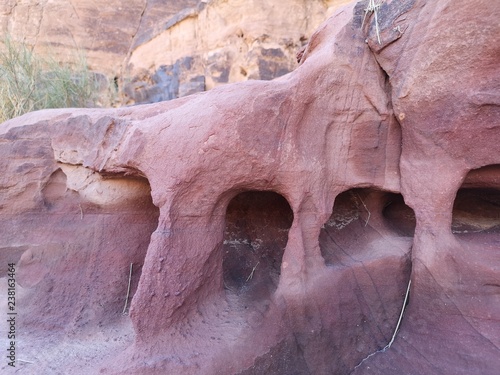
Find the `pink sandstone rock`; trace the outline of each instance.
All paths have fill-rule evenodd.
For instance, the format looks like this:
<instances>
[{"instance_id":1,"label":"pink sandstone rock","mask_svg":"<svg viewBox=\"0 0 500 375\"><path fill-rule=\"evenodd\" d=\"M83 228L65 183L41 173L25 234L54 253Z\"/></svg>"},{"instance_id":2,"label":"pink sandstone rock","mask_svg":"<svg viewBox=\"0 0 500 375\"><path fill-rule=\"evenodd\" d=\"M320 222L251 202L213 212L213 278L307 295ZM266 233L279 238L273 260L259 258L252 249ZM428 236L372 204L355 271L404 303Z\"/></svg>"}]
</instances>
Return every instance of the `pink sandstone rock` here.
<instances>
[{"instance_id":1,"label":"pink sandstone rock","mask_svg":"<svg viewBox=\"0 0 500 375\"><path fill-rule=\"evenodd\" d=\"M27 114L0 126L0 216L1 263L17 262L19 355L23 373L221 374L496 374L500 365L500 269L500 176L499 87L500 27L496 16L500 8L495 2L393 0L377 8L379 45L373 13L364 18L365 1L340 9L313 34L296 70L274 81L251 81L219 87L211 91L164 103L116 109L49 110ZM394 336L410 278L411 289L399 332ZM127 303L130 263L132 267L130 295Z\"/></svg>"}]
</instances>

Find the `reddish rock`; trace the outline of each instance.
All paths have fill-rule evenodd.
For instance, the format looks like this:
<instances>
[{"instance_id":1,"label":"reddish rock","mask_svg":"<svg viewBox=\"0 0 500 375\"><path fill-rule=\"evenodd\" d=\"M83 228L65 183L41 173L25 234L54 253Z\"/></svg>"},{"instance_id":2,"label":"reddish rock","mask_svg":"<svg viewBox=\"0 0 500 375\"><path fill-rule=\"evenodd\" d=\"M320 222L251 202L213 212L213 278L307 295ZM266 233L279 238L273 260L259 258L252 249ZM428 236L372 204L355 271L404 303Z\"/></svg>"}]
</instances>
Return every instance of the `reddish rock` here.
<instances>
[{"instance_id":1,"label":"reddish rock","mask_svg":"<svg viewBox=\"0 0 500 375\"><path fill-rule=\"evenodd\" d=\"M1 236L2 260L17 262L19 324L20 348L25 372L49 373L63 369L77 373L180 374L495 374L499 366L499 205L498 190L500 155L493 146L498 145L498 43L481 44L477 38L495 39L500 33L495 2L481 2L481 9L466 2L387 1L377 11L381 44L377 40L373 15L363 21L365 4L354 4L335 13L312 37L296 71L272 81L250 81L163 103L109 110L64 110L35 112L0 125L2 171L0 178ZM411 275L412 287L399 334L394 335ZM129 264L133 264L129 314L122 314L127 297ZM470 77L455 86L449 84L465 68Z\"/></svg>"},{"instance_id":2,"label":"reddish rock","mask_svg":"<svg viewBox=\"0 0 500 375\"><path fill-rule=\"evenodd\" d=\"M500 363L500 330L497 325L500 315L498 252L500 248L498 196L499 183L498 174L500 131L500 67L499 24L495 19L500 10L500 3L486 1L466 2L389 1L381 6L379 13L381 44L377 42L372 18L368 42L378 62L389 78L394 109L402 128L401 190L407 204L414 209L417 223L412 251L412 275L413 285L410 304L398 339L390 350L370 358L354 373L415 374L431 373L452 374L497 374Z\"/></svg>"}]
</instances>

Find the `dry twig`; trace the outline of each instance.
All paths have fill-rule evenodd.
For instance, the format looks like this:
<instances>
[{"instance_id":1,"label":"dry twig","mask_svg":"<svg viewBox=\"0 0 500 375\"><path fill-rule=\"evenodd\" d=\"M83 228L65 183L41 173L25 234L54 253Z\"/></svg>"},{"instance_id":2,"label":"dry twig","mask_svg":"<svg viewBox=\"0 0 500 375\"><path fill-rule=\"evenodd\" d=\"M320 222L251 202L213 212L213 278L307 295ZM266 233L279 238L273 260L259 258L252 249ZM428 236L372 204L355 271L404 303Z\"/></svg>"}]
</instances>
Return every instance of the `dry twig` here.
<instances>
[{"instance_id":1,"label":"dry twig","mask_svg":"<svg viewBox=\"0 0 500 375\"><path fill-rule=\"evenodd\" d=\"M131 280L133 268L133 263L131 263L130 266L129 277L127 291L124 308L122 314L125 314L127 308L130 291L131 285Z\"/></svg>"},{"instance_id":2,"label":"dry twig","mask_svg":"<svg viewBox=\"0 0 500 375\"><path fill-rule=\"evenodd\" d=\"M368 216L365 222L365 227L366 227L370 219L371 215L371 213L367 207L363 200L359 194L357 194L358 197L368 214Z\"/></svg>"},{"instance_id":3,"label":"dry twig","mask_svg":"<svg viewBox=\"0 0 500 375\"><path fill-rule=\"evenodd\" d=\"M384 349L384 351L389 348L390 348L394 341L398 331L404 314L405 308L407 303L410 290L411 282L411 278L408 283L408 284L403 304L398 321L392 337L390 342L388 344Z\"/></svg>"},{"instance_id":4,"label":"dry twig","mask_svg":"<svg viewBox=\"0 0 500 375\"><path fill-rule=\"evenodd\" d=\"M374 13L376 32L377 36L378 44L381 44L380 33L378 21L378 11L382 3L383 2L381 2L377 4L376 5L375 0L368 0L368 4L367 8L364 9L364 15L363 19L362 26L363 27L366 17L369 13Z\"/></svg>"},{"instance_id":5,"label":"dry twig","mask_svg":"<svg viewBox=\"0 0 500 375\"><path fill-rule=\"evenodd\" d=\"M247 282L252 279L255 271L260 262L260 260L253 268L250 274L246 280L246 282Z\"/></svg>"}]
</instances>

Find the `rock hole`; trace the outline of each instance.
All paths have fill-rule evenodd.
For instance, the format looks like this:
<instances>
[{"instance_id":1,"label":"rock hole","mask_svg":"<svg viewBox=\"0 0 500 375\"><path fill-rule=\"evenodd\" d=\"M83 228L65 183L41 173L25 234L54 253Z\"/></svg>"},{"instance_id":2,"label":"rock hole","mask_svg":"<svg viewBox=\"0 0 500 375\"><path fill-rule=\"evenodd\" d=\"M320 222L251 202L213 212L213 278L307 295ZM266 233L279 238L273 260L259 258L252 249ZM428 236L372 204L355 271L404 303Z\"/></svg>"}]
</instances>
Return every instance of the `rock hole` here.
<instances>
[{"instance_id":1,"label":"rock hole","mask_svg":"<svg viewBox=\"0 0 500 375\"><path fill-rule=\"evenodd\" d=\"M129 271L128 267L132 262L132 276L130 282L130 294L128 300L128 309L137 289L142 270L152 234L158 225L159 213L159 208L153 204L150 182L145 178L139 177L125 177L125 179L132 181L136 184L140 184L143 188L142 192L138 192L137 197L124 203L124 220L129 223L130 233L124 234L122 239L124 256L128 264L124 265L125 271ZM126 273L127 281L130 274Z\"/></svg>"},{"instance_id":2,"label":"rock hole","mask_svg":"<svg viewBox=\"0 0 500 375\"><path fill-rule=\"evenodd\" d=\"M60 315L48 315L46 322L57 321L62 325L69 323L71 318L76 326L83 326L90 322L102 324L121 317L128 288L130 264L133 264L128 303L129 307L138 285L151 235L158 225L159 209L153 203L148 179L139 176L105 175L90 171L83 167L61 164L46 179L41 189L40 209L35 220L31 217L22 220L19 225L26 231L22 246L14 247L19 254L18 271L18 283L30 286L29 305L40 309L54 301L64 300L59 304ZM64 298L67 294L78 295L78 300ZM85 316L81 311L92 311L91 318ZM50 294L40 292L50 287ZM11 249L17 244L6 243Z\"/></svg>"},{"instance_id":3,"label":"rock hole","mask_svg":"<svg viewBox=\"0 0 500 375\"><path fill-rule=\"evenodd\" d=\"M230 201L226 213L226 224L223 245L223 277L225 289L234 294L247 296L250 300L259 300L267 298L276 290L279 280L282 258L288 238L288 232L293 220L293 213L286 199L278 193L267 191L247 191L239 194Z\"/></svg>"},{"instance_id":4,"label":"rock hole","mask_svg":"<svg viewBox=\"0 0 500 375\"><path fill-rule=\"evenodd\" d=\"M462 186L457 192L453 207L452 230L453 234L494 233L500 233L500 165L491 165L489 166L473 170L467 175Z\"/></svg>"},{"instance_id":5,"label":"rock hole","mask_svg":"<svg viewBox=\"0 0 500 375\"><path fill-rule=\"evenodd\" d=\"M466 233L477 233L481 232L490 233L500 233L500 189L489 189L475 188L473 189L460 189L457 193L453 209L452 232L457 234Z\"/></svg>"},{"instance_id":6,"label":"rock hole","mask_svg":"<svg viewBox=\"0 0 500 375\"><path fill-rule=\"evenodd\" d=\"M398 243L408 243L404 247L410 247L415 227L415 216L413 210L405 204L402 195L378 190L365 188L366 189L352 189L338 195L335 201L331 216L324 225L320 233L320 248L327 264L331 265L350 263L355 258L367 256L371 257L378 253L388 252L393 247L399 248Z\"/></svg>"},{"instance_id":7,"label":"rock hole","mask_svg":"<svg viewBox=\"0 0 500 375\"><path fill-rule=\"evenodd\" d=\"M389 343L396 329L409 282L412 267L411 252L415 227L415 214L406 204L400 194L369 188L358 188L349 190L338 195L335 200L331 215L320 231L319 245L327 267L326 272L331 273L333 282L330 286L331 294L337 296L331 307L342 320L333 324L331 343L337 346L336 353L340 359L336 365L341 373L351 373L354 366L372 353L379 351ZM358 360L353 360L355 352ZM347 364L352 360L352 365Z\"/></svg>"}]
</instances>

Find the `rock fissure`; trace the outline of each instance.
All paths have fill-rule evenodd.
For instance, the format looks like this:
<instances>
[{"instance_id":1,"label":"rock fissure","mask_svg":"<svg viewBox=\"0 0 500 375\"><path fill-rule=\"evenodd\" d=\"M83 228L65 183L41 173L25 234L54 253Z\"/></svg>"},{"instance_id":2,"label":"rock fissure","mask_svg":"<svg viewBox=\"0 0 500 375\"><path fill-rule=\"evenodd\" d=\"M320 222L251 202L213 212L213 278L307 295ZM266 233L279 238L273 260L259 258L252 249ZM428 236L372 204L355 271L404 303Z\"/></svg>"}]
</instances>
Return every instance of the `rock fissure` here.
<instances>
[{"instance_id":1,"label":"rock fissure","mask_svg":"<svg viewBox=\"0 0 500 375\"><path fill-rule=\"evenodd\" d=\"M140 14L135 31L131 34L130 39L131 40L130 44L129 49L122 64L122 77L126 68L127 62L129 59L132 53L134 44L135 44L135 39L138 34L140 29L143 22L144 15L148 6L148 1L150 0L144 0L144 4L140 13Z\"/></svg>"}]
</instances>

